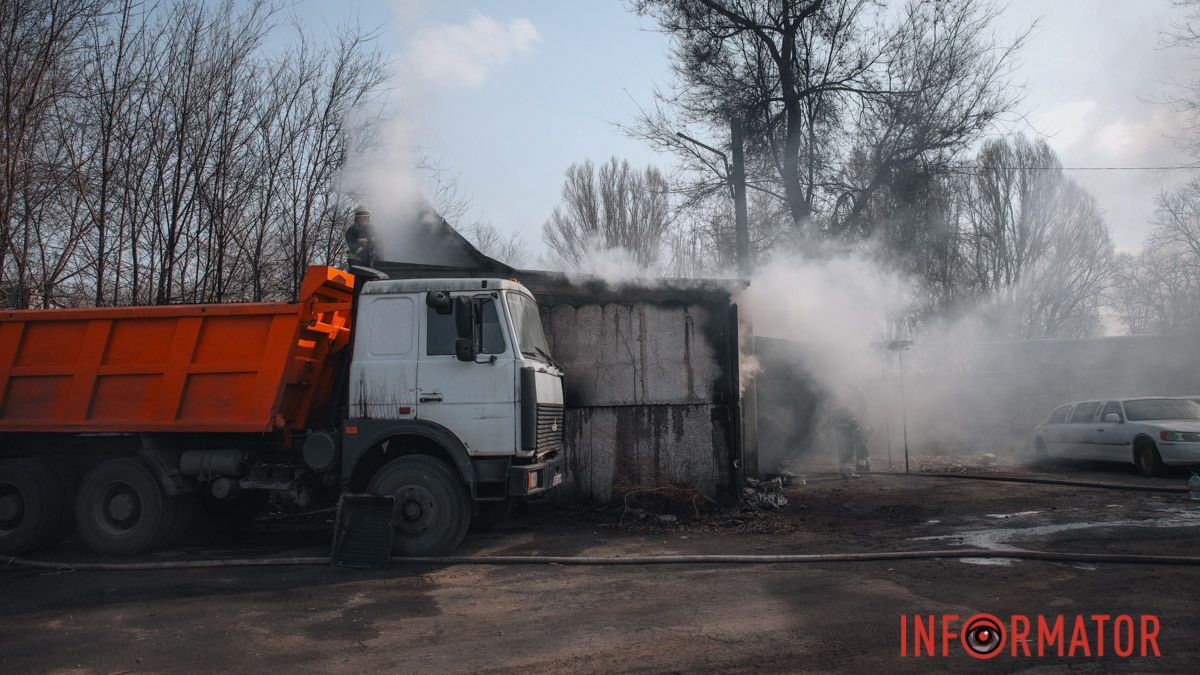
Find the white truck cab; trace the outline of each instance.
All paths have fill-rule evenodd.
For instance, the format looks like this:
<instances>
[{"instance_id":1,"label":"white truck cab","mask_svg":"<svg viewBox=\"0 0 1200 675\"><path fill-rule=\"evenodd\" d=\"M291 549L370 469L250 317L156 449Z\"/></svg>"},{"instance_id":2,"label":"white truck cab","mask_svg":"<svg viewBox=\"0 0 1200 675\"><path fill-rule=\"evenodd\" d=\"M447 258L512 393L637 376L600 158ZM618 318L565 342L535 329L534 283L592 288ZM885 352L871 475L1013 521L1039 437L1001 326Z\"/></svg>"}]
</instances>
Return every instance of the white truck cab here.
<instances>
[{"instance_id":1,"label":"white truck cab","mask_svg":"<svg viewBox=\"0 0 1200 675\"><path fill-rule=\"evenodd\" d=\"M533 294L515 280L462 278L458 279L383 279L363 282L356 301L343 433L343 489L352 492L395 493L398 503L406 499L403 486L379 483L380 467L397 458L415 454L431 456L456 469L477 518L494 507L503 510L512 499L542 493L562 482L564 422L562 371L551 356ZM429 500L418 496L404 502L416 510L435 502L432 487Z\"/></svg>"}]
</instances>

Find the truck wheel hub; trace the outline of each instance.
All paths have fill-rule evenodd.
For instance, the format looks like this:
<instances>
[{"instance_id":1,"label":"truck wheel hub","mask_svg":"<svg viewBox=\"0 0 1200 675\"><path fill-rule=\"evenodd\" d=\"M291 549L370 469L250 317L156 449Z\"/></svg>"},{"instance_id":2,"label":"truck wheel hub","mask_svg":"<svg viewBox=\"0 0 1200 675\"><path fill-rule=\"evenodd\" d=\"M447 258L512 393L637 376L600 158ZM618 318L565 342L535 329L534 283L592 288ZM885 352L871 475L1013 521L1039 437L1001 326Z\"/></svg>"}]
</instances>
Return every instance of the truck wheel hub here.
<instances>
[{"instance_id":1,"label":"truck wheel hub","mask_svg":"<svg viewBox=\"0 0 1200 675\"><path fill-rule=\"evenodd\" d=\"M420 534L431 526L436 515L435 501L432 494L425 488L421 486L404 486L395 495L397 506L398 516L396 524L398 529L405 534Z\"/></svg>"},{"instance_id":2,"label":"truck wheel hub","mask_svg":"<svg viewBox=\"0 0 1200 675\"><path fill-rule=\"evenodd\" d=\"M120 485L112 487L106 496L105 513L111 525L124 529L131 527L137 522L140 516L141 504L137 494L129 486Z\"/></svg>"},{"instance_id":3,"label":"truck wheel hub","mask_svg":"<svg viewBox=\"0 0 1200 675\"><path fill-rule=\"evenodd\" d=\"M19 523L23 514L24 506L23 500L21 494L13 487L9 485L4 485L0 487L0 528L7 529L12 529Z\"/></svg>"}]
</instances>

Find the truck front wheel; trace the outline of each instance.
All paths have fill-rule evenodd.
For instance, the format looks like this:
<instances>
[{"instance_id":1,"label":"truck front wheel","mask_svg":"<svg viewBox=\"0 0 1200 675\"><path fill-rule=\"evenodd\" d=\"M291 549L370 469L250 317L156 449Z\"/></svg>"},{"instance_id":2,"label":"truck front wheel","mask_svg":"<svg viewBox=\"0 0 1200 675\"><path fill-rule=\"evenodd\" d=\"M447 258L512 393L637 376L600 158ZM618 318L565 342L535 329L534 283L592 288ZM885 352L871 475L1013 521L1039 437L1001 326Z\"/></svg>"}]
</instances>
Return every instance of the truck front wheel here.
<instances>
[{"instance_id":1,"label":"truck front wheel","mask_svg":"<svg viewBox=\"0 0 1200 675\"><path fill-rule=\"evenodd\" d=\"M96 552L113 555L131 555L145 552L164 543L172 532L177 516L178 500L169 498L163 491L150 469L137 458L121 458L107 461L97 466L86 475L81 484L76 504L77 529L81 539Z\"/></svg>"},{"instance_id":2,"label":"truck front wheel","mask_svg":"<svg viewBox=\"0 0 1200 675\"><path fill-rule=\"evenodd\" d=\"M66 503L60 482L50 469L35 460L0 460L0 553L14 555L33 550L51 543L62 532L64 507Z\"/></svg>"},{"instance_id":3,"label":"truck front wheel","mask_svg":"<svg viewBox=\"0 0 1200 675\"><path fill-rule=\"evenodd\" d=\"M393 549L398 556L434 556L447 554L454 550L464 538L470 522L471 511L469 498L461 481L444 463L435 458L422 455L408 455L394 460L383 466L372 479L368 488L371 493L383 496L392 495L395 500L395 537Z\"/></svg>"}]
</instances>

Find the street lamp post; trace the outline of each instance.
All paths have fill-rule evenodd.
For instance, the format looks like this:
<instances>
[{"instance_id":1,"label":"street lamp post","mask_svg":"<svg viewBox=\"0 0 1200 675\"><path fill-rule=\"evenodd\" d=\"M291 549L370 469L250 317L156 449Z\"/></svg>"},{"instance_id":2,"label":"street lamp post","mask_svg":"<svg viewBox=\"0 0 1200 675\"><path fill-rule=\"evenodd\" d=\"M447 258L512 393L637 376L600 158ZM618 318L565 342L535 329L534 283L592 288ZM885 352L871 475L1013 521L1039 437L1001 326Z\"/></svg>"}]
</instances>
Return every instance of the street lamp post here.
<instances>
[{"instance_id":1,"label":"street lamp post","mask_svg":"<svg viewBox=\"0 0 1200 675\"><path fill-rule=\"evenodd\" d=\"M907 415L904 379L903 353L913 346L913 340L892 340L887 342L873 343L876 347L881 347L897 354L899 369L900 392L902 419L902 428L906 474L910 473L909 452L909 446L907 432Z\"/></svg>"}]
</instances>

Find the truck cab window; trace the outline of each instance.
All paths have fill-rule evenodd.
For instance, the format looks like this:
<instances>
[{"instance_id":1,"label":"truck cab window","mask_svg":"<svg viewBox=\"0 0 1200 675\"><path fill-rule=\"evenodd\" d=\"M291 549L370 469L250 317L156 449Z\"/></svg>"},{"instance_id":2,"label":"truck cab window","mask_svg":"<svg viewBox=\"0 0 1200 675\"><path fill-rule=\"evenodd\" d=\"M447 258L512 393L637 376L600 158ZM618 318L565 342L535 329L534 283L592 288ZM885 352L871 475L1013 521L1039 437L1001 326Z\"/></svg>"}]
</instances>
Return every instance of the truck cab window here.
<instances>
[{"instance_id":1,"label":"truck cab window","mask_svg":"<svg viewBox=\"0 0 1200 675\"><path fill-rule=\"evenodd\" d=\"M482 324L482 348L481 353L488 354L499 354L504 352L506 348L503 332L494 300L490 298L484 298L474 300L479 308Z\"/></svg>"},{"instance_id":2,"label":"truck cab window","mask_svg":"<svg viewBox=\"0 0 1200 675\"><path fill-rule=\"evenodd\" d=\"M427 308L427 338L426 342L428 355L454 355L457 336L454 311L442 315L432 308ZM481 320L482 354L499 354L505 352L506 344L495 301L487 297L474 299Z\"/></svg>"},{"instance_id":3,"label":"truck cab window","mask_svg":"<svg viewBox=\"0 0 1200 675\"><path fill-rule=\"evenodd\" d=\"M455 325L454 316L452 312L441 314L432 308L427 308L427 327L426 346L428 355L453 355L455 351L455 343L457 336Z\"/></svg>"}]
</instances>

